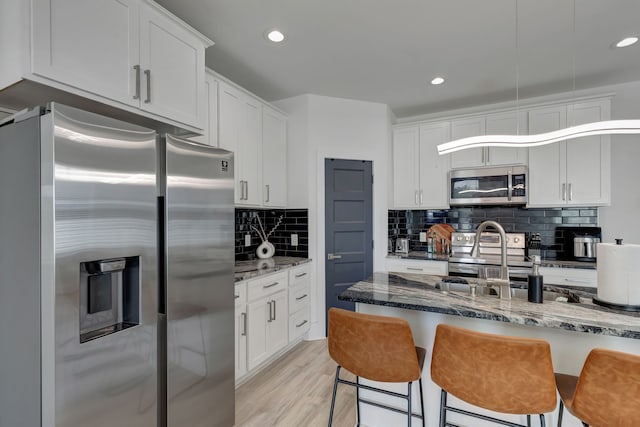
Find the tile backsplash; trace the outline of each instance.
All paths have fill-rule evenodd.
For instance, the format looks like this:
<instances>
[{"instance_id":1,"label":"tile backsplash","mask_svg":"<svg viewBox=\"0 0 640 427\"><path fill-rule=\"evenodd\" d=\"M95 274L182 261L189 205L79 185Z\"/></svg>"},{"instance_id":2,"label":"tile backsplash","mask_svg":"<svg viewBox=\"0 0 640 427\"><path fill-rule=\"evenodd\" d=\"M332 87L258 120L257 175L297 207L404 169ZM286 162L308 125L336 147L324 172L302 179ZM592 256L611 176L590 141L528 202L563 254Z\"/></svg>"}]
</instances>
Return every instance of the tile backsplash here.
<instances>
[{"instance_id":1,"label":"tile backsplash","mask_svg":"<svg viewBox=\"0 0 640 427\"><path fill-rule=\"evenodd\" d=\"M258 216L266 233L272 233L267 239L276 247L275 256L308 257L308 210L304 209L245 209L235 208L235 260L244 260L256 258L256 249L262 241L256 232L250 226L259 227ZM298 234L298 245L294 247L291 243L291 234ZM251 246L245 246L245 234L251 234Z\"/></svg>"},{"instance_id":2,"label":"tile backsplash","mask_svg":"<svg viewBox=\"0 0 640 427\"><path fill-rule=\"evenodd\" d=\"M557 226L574 226L595 227L598 223L598 211L596 207L564 208L532 208L528 209L523 207L465 207L446 210L388 210L388 237L409 237L411 241L411 250L427 250L419 240L419 231L425 231L432 225L439 223L448 223L458 231L470 232L475 230L480 223L486 220L494 220L500 223L507 232L539 233L542 239L542 256L547 259L561 258L564 252L562 231L556 230Z\"/></svg>"}]
</instances>

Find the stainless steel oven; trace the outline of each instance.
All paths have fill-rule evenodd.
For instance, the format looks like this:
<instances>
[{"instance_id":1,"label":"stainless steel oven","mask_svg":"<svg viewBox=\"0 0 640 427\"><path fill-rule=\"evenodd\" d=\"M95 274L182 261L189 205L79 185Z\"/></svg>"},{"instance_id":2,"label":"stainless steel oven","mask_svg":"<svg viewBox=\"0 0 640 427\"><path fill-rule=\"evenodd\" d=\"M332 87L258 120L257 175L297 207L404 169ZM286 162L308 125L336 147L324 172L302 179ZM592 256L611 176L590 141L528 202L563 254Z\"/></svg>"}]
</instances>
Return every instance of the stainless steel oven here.
<instances>
[{"instance_id":1,"label":"stainless steel oven","mask_svg":"<svg viewBox=\"0 0 640 427\"><path fill-rule=\"evenodd\" d=\"M482 268L492 266L500 266L501 261L500 253L501 247L499 234L494 232L485 232L481 234L480 243L480 257L471 257L470 253L475 240L475 233L467 233L457 232L452 234L452 253L449 259L448 270L450 276L469 277L478 277ZM533 264L525 258L525 233L507 233L507 263L509 267L509 276L512 281L526 281Z\"/></svg>"},{"instance_id":2,"label":"stainless steel oven","mask_svg":"<svg viewBox=\"0 0 640 427\"><path fill-rule=\"evenodd\" d=\"M450 172L450 206L493 204L527 204L527 167L523 165L509 165L511 166L492 167L469 169L455 169Z\"/></svg>"}]
</instances>

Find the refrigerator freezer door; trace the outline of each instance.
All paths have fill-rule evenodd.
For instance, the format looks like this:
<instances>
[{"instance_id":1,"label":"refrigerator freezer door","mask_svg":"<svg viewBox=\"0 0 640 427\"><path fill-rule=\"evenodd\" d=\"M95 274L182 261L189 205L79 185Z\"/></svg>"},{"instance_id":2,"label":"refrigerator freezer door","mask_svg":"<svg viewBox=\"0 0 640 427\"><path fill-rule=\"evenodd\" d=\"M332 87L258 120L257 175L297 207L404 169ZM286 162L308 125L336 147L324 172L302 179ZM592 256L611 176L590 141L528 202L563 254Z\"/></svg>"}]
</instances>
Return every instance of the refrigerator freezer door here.
<instances>
[{"instance_id":1,"label":"refrigerator freezer door","mask_svg":"<svg viewBox=\"0 0 640 427\"><path fill-rule=\"evenodd\" d=\"M234 184L233 153L166 135L165 144L166 187L164 191L166 211L166 276L167 358L166 382L167 392L167 426L172 427L231 427L234 423L234 285L233 276L234 254Z\"/></svg>"},{"instance_id":2,"label":"refrigerator freezer door","mask_svg":"<svg viewBox=\"0 0 640 427\"><path fill-rule=\"evenodd\" d=\"M76 109L53 104L52 113L42 117L43 245L42 323L43 347L43 405L54 402L55 419L43 413L43 424L64 427L87 425L94 427L120 426L155 427L157 418L156 320L157 316L157 238L156 135L154 131ZM93 277L94 286L114 286L111 292L100 288L100 293L108 299L89 310L88 276ZM110 265L120 259L127 259L123 271L92 271L91 265ZM82 343L81 329L92 324L108 327ZM47 261L54 259L53 271L54 283L48 283ZM45 210L52 202L54 211L51 219ZM90 276L104 273L114 277ZM53 200L46 190L53 189ZM54 338L49 349L48 337Z\"/></svg>"}]
</instances>

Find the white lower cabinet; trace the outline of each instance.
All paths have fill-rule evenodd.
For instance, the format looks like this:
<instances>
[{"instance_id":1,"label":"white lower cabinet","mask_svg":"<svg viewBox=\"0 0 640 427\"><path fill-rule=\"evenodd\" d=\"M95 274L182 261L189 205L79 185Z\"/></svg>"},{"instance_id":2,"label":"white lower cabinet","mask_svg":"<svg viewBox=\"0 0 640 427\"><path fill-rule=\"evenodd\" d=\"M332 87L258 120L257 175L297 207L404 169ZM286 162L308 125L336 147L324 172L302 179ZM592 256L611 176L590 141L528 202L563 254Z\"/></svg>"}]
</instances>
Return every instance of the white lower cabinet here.
<instances>
[{"instance_id":1,"label":"white lower cabinet","mask_svg":"<svg viewBox=\"0 0 640 427\"><path fill-rule=\"evenodd\" d=\"M249 371L255 368L288 343L288 297L287 293L288 283L288 276L286 271L247 281L248 291L247 318L247 362Z\"/></svg>"},{"instance_id":2,"label":"white lower cabinet","mask_svg":"<svg viewBox=\"0 0 640 427\"><path fill-rule=\"evenodd\" d=\"M309 265L303 265L289 270L289 343L301 338L309 329L310 325L310 294Z\"/></svg>"},{"instance_id":3,"label":"white lower cabinet","mask_svg":"<svg viewBox=\"0 0 640 427\"><path fill-rule=\"evenodd\" d=\"M568 268L548 267L540 267L540 273L543 277L543 283L551 285L551 284L568 286L591 287L597 287L597 269Z\"/></svg>"},{"instance_id":4,"label":"white lower cabinet","mask_svg":"<svg viewBox=\"0 0 640 427\"><path fill-rule=\"evenodd\" d=\"M246 282L242 282L235 285L235 371L235 377L237 378L241 377L247 373L247 307L246 303L247 295L247 286Z\"/></svg>"}]
</instances>

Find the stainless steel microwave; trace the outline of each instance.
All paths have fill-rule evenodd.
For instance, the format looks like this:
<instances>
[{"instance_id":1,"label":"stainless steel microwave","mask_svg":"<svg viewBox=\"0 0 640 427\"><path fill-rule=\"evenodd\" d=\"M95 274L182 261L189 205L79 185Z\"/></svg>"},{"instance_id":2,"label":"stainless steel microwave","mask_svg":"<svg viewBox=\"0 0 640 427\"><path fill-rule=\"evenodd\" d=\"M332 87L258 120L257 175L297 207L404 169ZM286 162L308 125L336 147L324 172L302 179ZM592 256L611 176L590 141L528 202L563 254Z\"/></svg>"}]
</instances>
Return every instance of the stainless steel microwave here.
<instances>
[{"instance_id":1,"label":"stainless steel microwave","mask_svg":"<svg viewBox=\"0 0 640 427\"><path fill-rule=\"evenodd\" d=\"M455 169L450 171L450 206L475 205L527 204L527 167L523 165L507 165L498 167L482 167L471 169Z\"/></svg>"}]
</instances>

